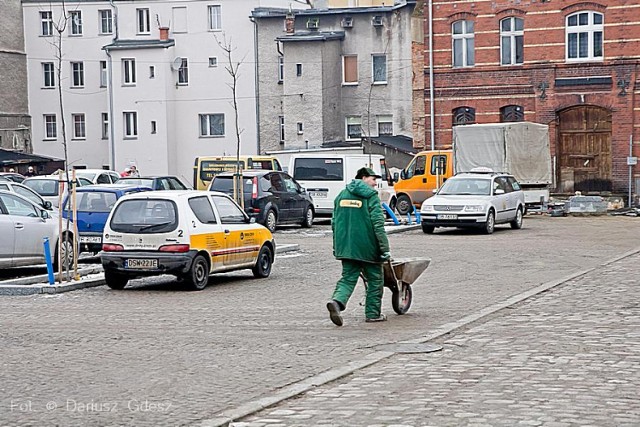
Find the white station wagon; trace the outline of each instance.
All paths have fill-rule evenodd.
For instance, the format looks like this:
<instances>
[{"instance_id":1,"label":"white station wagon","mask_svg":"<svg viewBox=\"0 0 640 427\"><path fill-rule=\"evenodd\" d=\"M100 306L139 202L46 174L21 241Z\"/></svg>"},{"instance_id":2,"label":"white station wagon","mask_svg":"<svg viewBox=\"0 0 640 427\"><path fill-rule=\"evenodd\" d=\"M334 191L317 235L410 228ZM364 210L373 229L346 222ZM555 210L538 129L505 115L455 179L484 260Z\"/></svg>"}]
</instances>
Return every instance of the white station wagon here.
<instances>
[{"instance_id":1,"label":"white station wagon","mask_svg":"<svg viewBox=\"0 0 640 427\"><path fill-rule=\"evenodd\" d=\"M425 233L432 234L437 227L481 228L488 234L493 233L496 224L509 223L513 229L521 229L525 207L524 194L515 178L509 174L501 173L496 173L486 168L478 168L469 173L459 173L445 181L435 195L423 202L420 213L422 228Z\"/></svg>"},{"instance_id":2,"label":"white station wagon","mask_svg":"<svg viewBox=\"0 0 640 427\"><path fill-rule=\"evenodd\" d=\"M123 289L129 280L137 277L170 274L182 279L192 290L203 290L206 286L211 273L251 268L254 276L262 278L269 276L275 255L275 243L269 230L251 220L231 198L223 193L191 190L145 192L127 195L119 199L108 217L104 230L101 257L107 285L113 289Z\"/></svg>"}]
</instances>

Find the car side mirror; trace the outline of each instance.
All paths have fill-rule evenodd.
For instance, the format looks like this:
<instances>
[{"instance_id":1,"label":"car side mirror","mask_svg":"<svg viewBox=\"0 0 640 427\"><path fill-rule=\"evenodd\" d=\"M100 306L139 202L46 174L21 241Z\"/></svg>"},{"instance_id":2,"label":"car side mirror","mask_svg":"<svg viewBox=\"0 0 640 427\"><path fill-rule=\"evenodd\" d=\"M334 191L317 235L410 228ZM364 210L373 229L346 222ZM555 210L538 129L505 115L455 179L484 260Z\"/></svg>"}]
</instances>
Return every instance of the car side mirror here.
<instances>
[{"instance_id":1,"label":"car side mirror","mask_svg":"<svg viewBox=\"0 0 640 427\"><path fill-rule=\"evenodd\" d=\"M403 169L400 173L400 179L406 179L406 174L404 170ZM397 171L394 175L394 176L397 175Z\"/></svg>"},{"instance_id":2,"label":"car side mirror","mask_svg":"<svg viewBox=\"0 0 640 427\"><path fill-rule=\"evenodd\" d=\"M44 221L51 218L50 214L45 210L41 210L43 211L40 211L40 216L43 221ZM50 202L49 203L50 205Z\"/></svg>"},{"instance_id":3,"label":"car side mirror","mask_svg":"<svg viewBox=\"0 0 640 427\"><path fill-rule=\"evenodd\" d=\"M49 201L44 201L43 206L44 208L48 210L52 210L52 203Z\"/></svg>"},{"instance_id":4,"label":"car side mirror","mask_svg":"<svg viewBox=\"0 0 640 427\"><path fill-rule=\"evenodd\" d=\"M494 194L496 195L500 195L505 194L505 191L502 189L495 189Z\"/></svg>"},{"instance_id":5,"label":"car side mirror","mask_svg":"<svg viewBox=\"0 0 640 427\"><path fill-rule=\"evenodd\" d=\"M250 217L248 222L250 223L248 224L255 224L256 222L256 221L255 217Z\"/></svg>"}]
</instances>

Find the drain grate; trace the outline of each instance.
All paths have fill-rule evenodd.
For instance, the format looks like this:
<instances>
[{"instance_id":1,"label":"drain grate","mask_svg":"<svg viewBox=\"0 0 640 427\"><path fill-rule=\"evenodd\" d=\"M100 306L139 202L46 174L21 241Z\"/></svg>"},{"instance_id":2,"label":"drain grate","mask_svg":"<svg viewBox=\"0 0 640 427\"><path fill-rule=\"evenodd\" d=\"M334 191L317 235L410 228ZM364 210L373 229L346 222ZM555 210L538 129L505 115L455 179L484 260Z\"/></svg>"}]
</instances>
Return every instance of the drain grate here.
<instances>
[{"instance_id":1,"label":"drain grate","mask_svg":"<svg viewBox=\"0 0 640 427\"><path fill-rule=\"evenodd\" d=\"M440 351L444 348L440 345L428 343L415 344L407 343L395 343L393 344L387 344L381 345L376 347L377 350L394 352L397 353L409 354L414 353L428 353Z\"/></svg>"}]
</instances>

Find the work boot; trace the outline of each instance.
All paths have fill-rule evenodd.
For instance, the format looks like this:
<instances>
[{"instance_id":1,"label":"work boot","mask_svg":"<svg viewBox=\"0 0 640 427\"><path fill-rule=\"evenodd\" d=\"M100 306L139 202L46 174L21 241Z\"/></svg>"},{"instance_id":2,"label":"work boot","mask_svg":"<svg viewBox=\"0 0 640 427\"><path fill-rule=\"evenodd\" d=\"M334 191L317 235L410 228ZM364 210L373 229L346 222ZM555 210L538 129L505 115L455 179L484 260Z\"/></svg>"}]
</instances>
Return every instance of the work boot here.
<instances>
[{"instance_id":1,"label":"work boot","mask_svg":"<svg viewBox=\"0 0 640 427\"><path fill-rule=\"evenodd\" d=\"M387 320L387 317L383 314L376 318L367 318L366 321L368 323L378 322L382 322Z\"/></svg>"},{"instance_id":2,"label":"work boot","mask_svg":"<svg viewBox=\"0 0 640 427\"><path fill-rule=\"evenodd\" d=\"M342 326L343 324L343 320L340 313L341 309L340 305L336 300L332 300L327 303L327 308L330 314L330 318L333 323L338 326Z\"/></svg>"}]
</instances>

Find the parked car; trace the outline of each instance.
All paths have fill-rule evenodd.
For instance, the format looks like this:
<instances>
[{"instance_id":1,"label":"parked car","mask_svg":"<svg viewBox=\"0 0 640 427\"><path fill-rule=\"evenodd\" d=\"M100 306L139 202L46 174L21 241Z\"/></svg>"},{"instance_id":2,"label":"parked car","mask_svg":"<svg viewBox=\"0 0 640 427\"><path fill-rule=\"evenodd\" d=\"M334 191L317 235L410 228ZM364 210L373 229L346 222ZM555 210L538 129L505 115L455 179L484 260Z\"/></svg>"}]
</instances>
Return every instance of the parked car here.
<instances>
[{"instance_id":1,"label":"parked car","mask_svg":"<svg viewBox=\"0 0 640 427\"><path fill-rule=\"evenodd\" d=\"M264 227L253 222L231 198L223 193L189 190L185 191L155 191L128 195L118 200L105 225L101 258L107 285L113 289L123 289L131 278L167 274L172 274L183 280L194 290L203 290L206 286L211 273L242 269L251 269L255 277L269 277L275 255L275 243L271 233Z\"/></svg>"},{"instance_id":2,"label":"parked car","mask_svg":"<svg viewBox=\"0 0 640 427\"><path fill-rule=\"evenodd\" d=\"M75 172L77 178L83 178L89 181L94 184L108 184L115 183L119 181L120 177L119 173L115 171L102 169L76 169ZM71 177L71 171L69 171L69 177Z\"/></svg>"},{"instance_id":3,"label":"parked car","mask_svg":"<svg viewBox=\"0 0 640 427\"><path fill-rule=\"evenodd\" d=\"M243 191L245 212L252 217L256 217L256 222L265 225L271 232L275 231L277 225L286 224L299 224L303 227L312 227L315 211L313 199L291 176L284 172L265 170L249 170L243 172ZM210 191L218 191L233 196L233 173L226 172L215 176L209 187Z\"/></svg>"},{"instance_id":4,"label":"parked car","mask_svg":"<svg viewBox=\"0 0 640 427\"><path fill-rule=\"evenodd\" d=\"M58 217L16 193L0 190L0 250L0 268L6 268L45 263L45 256L43 242L43 238L48 237L50 244L50 251L56 271L58 267L58 252L59 230ZM61 237L62 242L60 254L63 265L72 266L74 253L73 246L73 235L72 231L64 230Z\"/></svg>"},{"instance_id":5,"label":"parked car","mask_svg":"<svg viewBox=\"0 0 640 427\"><path fill-rule=\"evenodd\" d=\"M40 207L47 210L52 210L52 203L46 200L36 192L32 189L22 184L16 182L10 181L2 181L0 184L0 190L10 191L18 194L28 199Z\"/></svg>"},{"instance_id":6,"label":"parked car","mask_svg":"<svg viewBox=\"0 0 640 427\"><path fill-rule=\"evenodd\" d=\"M477 168L468 173L460 173L448 179L437 192L437 194L424 201L420 210L423 232L431 234L438 227L452 227L465 228L474 227L481 228L488 234L493 233L496 224L509 223L513 229L521 229L525 207L524 194L519 184L513 176L505 173L495 173L491 170L486 168Z\"/></svg>"},{"instance_id":7,"label":"parked car","mask_svg":"<svg viewBox=\"0 0 640 427\"><path fill-rule=\"evenodd\" d=\"M81 251L97 253L101 250L103 230L109 214L118 199L128 194L132 194L142 191L150 191L151 188L117 183L119 184L99 185L90 185L78 188L76 191L76 208L78 239ZM64 205L63 218L68 218L73 219L69 199L69 195L67 195Z\"/></svg>"},{"instance_id":8,"label":"parked car","mask_svg":"<svg viewBox=\"0 0 640 427\"><path fill-rule=\"evenodd\" d=\"M24 181L25 177L21 174L13 172L0 172L0 177L4 178L13 182L19 183L23 183L21 182Z\"/></svg>"},{"instance_id":9,"label":"parked car","mask_svg":"<svg viewBox=\"0 0 640 427\"><path fill-rule=\"evenodd\" d=\"M42 196L46 200L50 202L55 209L59 207L59 182L60 177L57 175L47 175L45 176L35 176L26 178L23 182L24 185L32 189ZM91 185L91 182L85 178L77 177L78 186ZM67 188L66 181L63 181L63 188Z\"/></svg>"},{"instance_id":10,"label":"parked car","mask_svg":"<svg viewBox=\"0 0 640 427\"><path fill-rule=\"evenodd\" d=\"M176 176L147 176L145 177L121 177L118 183L125 183L131 185L135 185L149 187L155 190L186 190L190 189Z\"/></svg>"}]
</instances>

